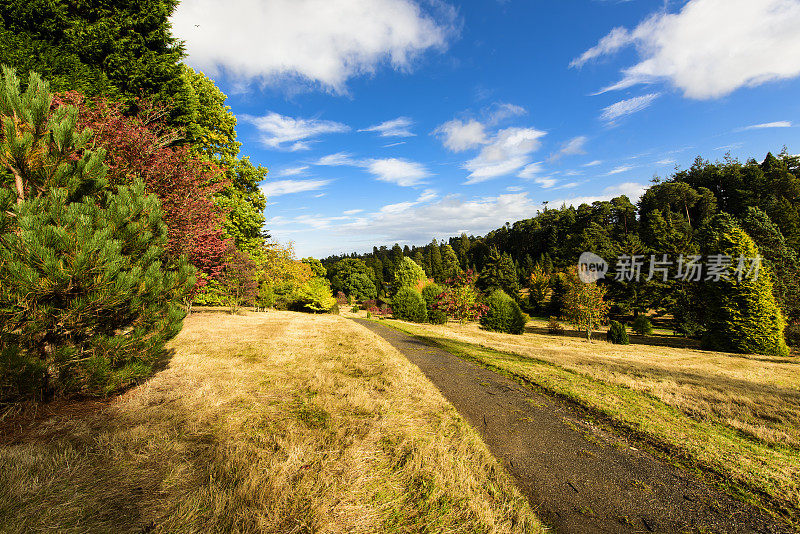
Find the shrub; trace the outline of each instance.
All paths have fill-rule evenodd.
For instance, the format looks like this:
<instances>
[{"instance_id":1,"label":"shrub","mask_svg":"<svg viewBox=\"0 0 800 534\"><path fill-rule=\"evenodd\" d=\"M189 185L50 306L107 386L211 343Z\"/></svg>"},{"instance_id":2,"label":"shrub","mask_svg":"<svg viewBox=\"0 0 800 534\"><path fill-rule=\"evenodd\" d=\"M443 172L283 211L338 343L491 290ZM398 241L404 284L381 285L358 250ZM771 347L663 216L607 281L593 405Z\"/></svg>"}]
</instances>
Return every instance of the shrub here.
<instances>
[{"instance_id":1,"label":"shrub","mask_svg":"<svg viewBox=\"0 0 800 534\"><path fill-rule=\"evenodd\" d=\"M362 310L368 310L374 307L377 307L377 301L374 299L369 299L362 302L361 306L360 306Z\"/></svg>"},{"instance_id":2,"label":"shrub","mask_svg":"<svg viewBox=\"0 0 800 534\"><path fill-rule=\"evenodd\" d=\"M438 296L435 307L446 312L448 316L460 321L463 324L469 320L474 321L479 320L482 315L486 312L486 305L477 301L478 294L474 286L475 278L472 269L461 273L454 278L447 281L451 286Z\"/></svg>"},{"instance_id":3,"label":"shrub","mask_svg":"<svg viewBox=\"0 0 800 534\"><path fill-rule=\"evenodd\" d=\"M627 331L624 325L618 321L612 320L608 331L606 337L607 341L616 344L629 345L629 339Z\"/></svg>"},{"instance_id":4,"label":"shrub","mask_svg":"<svg viewBox=\"0 0 800 534\"><path fill-rule=\"evenodd\" d=\"M564 333L564 327L560 324L555 316L551 316L549 319L547 328L549 333L555 335L560 335Z\"/></svg>"},{"instance_id":5,"label":"shrub","mask_svg":"<svg viewBox=\"0 0 800 534\"><path fill-rule=\"evenodd\" d=\"M652 324L650 320L647 316L643 315L638 315L632 323L631 327L633 331L642 336L652 334L653 330Z\"/></svg>"},{"instance_id":6,"label":"shrub","mask_svg":"<svg viewBox=\"0 0 800 534\"><path fill-rule=\"evenodd\" d=\"M334 303L332 307L328 310L328 313L335 315L339 315L340 312L339 305L338 303Z\"/></svg>"},{"instance_id":7,"label":"shrub","mask_svg":"<svg viewBox=\"0 0 800 534\"><path fill-rule=\"evenodd\" d=\"M303 284L297 291L294 304L300 311L308 311L316 313L323 312L330 310L333 306L337 306L337 315L338 313L338 304L332 295L329 282L324 278L316 277Z\"/></svg>"},{"instance_id":8,"label":"shrub","mask_svg":"<svg viewBox=\"0 0 800 534\"><path fill-rule=\"evenodd\" d=\"M393 316L398 319L406 320L414 322L425 322L427 319L427 312L424 300L421 293L410 287L402 287L397 293L392 300L392 304Z\"/></svg>"},{"instance_id":9,"label":"shrub","mask_svg":"<svg viewBox=\"0 0 800 534\"><path fill-rule=\"evenodd\" d=\"M519 305L509 296L503 290L496 290L486 299L486 304L488 308L486 312L480 319L480 323L482 327L488 330L514 334L522 334L524 331L525 319Z\"/></svg>"},{"instance_id":10,"label":"shrub","mask_svg":"<svg viewBox=\"0 0 800 534\"><path fill-rule=\"evenodd\" d=\"M358 313L356 312L360 311L360 306L356 305L351 308L351 313Z\"/></svg>"},{"instance_id":11,"label":"shrub","mask_svg":"<svg viewBox=\"0 0 800 534\"><path fill-rule=\"evenodd\" d=\"M164 344L179 332L184 314L180 303L195 281L184 259L167 257L168 232L157 197L145 194L143 182L137 179L131 186L107 187L103 149L94 151L89 143L91 132L76 130L76 109L63 105L51 113L48 85L32 73L25 93L20 95L19 82L11 70L4 69L0 92L0 120L4 128L0 138L0 256L0 400L73 393L104 395L146 378L163 355Z\"/></svg>"},{"instance_id":12,"label":"shrub","mask_svg":"<svg viewBox=\"0 0 800 534\"><path fill-rule=\"evenodd\" d=\"M443 292L443 288L439 285L435 283L430 283L423 288L421 293L429 311L436 305L437 301L437 297Z\"/></svg>"},{"instance_id":13,"label":"shrub","mask_svg":"<svg viewBox=\"0 0 800 534\"><path fill-rule=\"evenodd\" d=\"M787 325L784 332L785 338L788 345L794 347L800 347L800 323L792 323Z\"/></svg>"},{"instance_id":14,"label":"shrub","mask_svg":"<svg viewBox=\"0 0 800 534\"><path fill-rule=\"evenodd\" d=\"M434 308L428 312L428 321L432 324L446 324L448 317L446 313L442 310L436 309Z\"/></svg>"},{"instance_id":15,"label":"shrub","mask_svg":"<svg viewBox=\"0 0 800 534\"><path fill-rule=\"evenodd\" d=\"M403 287L412 287L420 281L428 280L424 270L415 262L410 258L404 257L399 263L395 271L395 286L398 290Z\"/></svg>"}]
</instances>

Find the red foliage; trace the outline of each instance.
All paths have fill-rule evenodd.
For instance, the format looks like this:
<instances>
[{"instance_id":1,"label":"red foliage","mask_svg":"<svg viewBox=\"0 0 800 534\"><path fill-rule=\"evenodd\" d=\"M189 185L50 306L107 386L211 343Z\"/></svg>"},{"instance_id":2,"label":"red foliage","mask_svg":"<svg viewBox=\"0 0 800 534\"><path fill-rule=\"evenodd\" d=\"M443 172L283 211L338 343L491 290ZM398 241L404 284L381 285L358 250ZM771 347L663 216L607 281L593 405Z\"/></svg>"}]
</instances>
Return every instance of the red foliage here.
<instances>
[{"instance_id":1,"label":"red foliage","mask_svg":"<svg viewBox=\"0 0 800 534\"><path fill-rule=\"evenodd\" d=\"M223 236L222 223L225 215L216 205L212 196L227 185L221 167L190 154L188 146L174 146L180 133L165 124L167 109L142 100L137 102L138 110L135 115L126 116L121 105L102 98L88 100L78 92L71 91L54 95L53 107L68 103L79 109L79 127L92 129L94 133L94 146L107 150L106 164L110 167L108 178L111 184L118 185L131 183L135 177L141 177L145 183L147 191L156 195L161 201L168 232L168 251L172 256L186 255L191 263L210 278L217 278L221 273L230 243ZM206 279L198 276L198 287L206 283Z\"/></svg>"}]
</instances>

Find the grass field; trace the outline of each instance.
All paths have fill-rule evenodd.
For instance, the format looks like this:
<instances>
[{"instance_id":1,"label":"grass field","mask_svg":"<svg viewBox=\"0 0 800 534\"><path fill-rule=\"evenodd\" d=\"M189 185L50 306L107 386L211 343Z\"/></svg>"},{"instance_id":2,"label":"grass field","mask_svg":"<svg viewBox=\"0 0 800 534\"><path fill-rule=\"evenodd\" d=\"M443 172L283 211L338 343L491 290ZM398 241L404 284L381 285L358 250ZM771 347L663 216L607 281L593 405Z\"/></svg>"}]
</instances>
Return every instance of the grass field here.
<instances>
[{"instance_id":1,"label":"grass field","mask_svg":"<svg viewBox=\"0 0 800 534\"><path fill-rule=\"evenodd\" d=\"M553 393L565 396L610 418L616 424L640 433L679 456L723 475L730 480L757 493L766 494L773 505L796 519L800 510L800 359L731 354L639 344L623 346L600 341L588 342L577 337L543 335L530 332L520 336L484 331L474 324L421 325L396 321L385 322L435 343L454 353L515 376Z\"/></svg>"},{"instance_id":2,"label":"grass field","mask_svg":"<svg viewBox=\"0 0 800 534\"><path fill-rule=\"evenodd\" d=\"M271 312L234 316L218 313L193 314L171 345L175 352L167 368L145 383L112 400L55 403L5 419L0 430L0 532L421 532L539 532L543 529L527 503L478 437L419 371L389 345L352 322L337 316Z\"/></svg>"}]
</instances>

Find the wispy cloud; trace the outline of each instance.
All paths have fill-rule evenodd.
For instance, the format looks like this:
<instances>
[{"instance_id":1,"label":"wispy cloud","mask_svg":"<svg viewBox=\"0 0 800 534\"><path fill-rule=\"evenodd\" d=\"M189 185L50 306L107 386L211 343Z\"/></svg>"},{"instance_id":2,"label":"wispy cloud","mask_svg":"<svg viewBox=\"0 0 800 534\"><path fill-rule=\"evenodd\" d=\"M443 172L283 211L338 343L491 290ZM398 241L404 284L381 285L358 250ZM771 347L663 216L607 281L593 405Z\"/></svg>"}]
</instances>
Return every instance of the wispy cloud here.
<instances>
[{"instance_id":1,"label":"wispy cloud","mask_svg":"<svg viewBox=\"0 0 800 534\"><path fill-rule=\"evenodd\" d=\"M301 165L303 166L290 167L284 168L278 171L275 175L277 177L283 177L300 176L306 174L306 172L310 167L307 165Z\"/></svg>"},{"instance_id":2,"label":"wispy cloud","mask_svg":"<svg viewBox=\"0 0 800 534\"><path fill-rule=\"evenodd\" d=\"M360 132L376 132L382 137L410 137L416 135L410 131L410 127L413 125L413 121L407 117L398 117L398 118L362 129L358 130Z\"/></svg>"},{"instance_id":3,"label":"wispy cloud","mask_svg":"<svg viewBox=\"0 0 800 534\"><path fill-rule=\"evenodd\" d=\"M609 176L626 172L636 168L635 166L631 165L621 165L623 166L618 166L612 169L604 175Z\"/></svg>"},{"instance_id":4,"label":"wispy cloud","mask_svg":"<svg viewBox=\"0 0 800 534\"><path fill-rule=\"evenodd\" d=\"M584 147L588 139L586 136L577 136L564 143L560 149L549 157L549 161L556 161L565 156L586 154Z\"/></svg>"},{"instance_id":5,"label":"wispy cloud","mask_svg":"<svg viewBox=\"0 0 800 534\"><path fill-rule=\"evenodd\" d=\"M332 180L268 180L260 186L261 191L269 198L289 194L318 190L328 185Z\"/></svg>"},{"instance_id":6,"label":"wispy cloud","mask_svg":"<svg viewBox=\"0 0 800 534\"><path fill-rule=\"evenodd\" d=\"M270 112L263 116L241 115L243 121L253 124L261 134L260 140L265 147L276 149L294 151L310 149L310 145L314 138L325 134L346 132L350 130L347 125L332 121L313 119L292 118L274 112Z\"/></svg>"},{"instance_id":7,"label":"wispy cloud","mask_svg":"<svg viewBox=\"0 0 800 534\"><path fill-rule=\"evenodd\" d=\"M325 156L316 161L314 165L325 166L348 166L362 168L366 170L378 180L391 183L405 187L415 186L424 183L424 179L432 175L423 164L401 158L374 158L358 159L347 153L342 152Z\"/></svg>"},{"instance_id":8,"label":"wispy cloud","mask_svg":"<svg viewBox=\"0 0 800 534\"><path fill-rule=\"evenodd\" d=\"M590 162L589 162L582 165L582 167L592 167L597 166L602 164L604 162L601 160L595 160Z\"/></svg>"},{"instance_id":9,"label":"wispy cloud","mask_svg":"<svg viewBox=\"0 0 800 534\"><path fill-rule=\"evenodd\" d=\"M777 128L787 128L792 127L792 122L788 121L778 121L774 122L771 122L751 125L735 129L736 132L743 131L760 129Z\"/></svg>"},{"instance_id":10,"label":"wispy cloud","mask_svg":"<svg viewBox=\"0 0 800 534\"><path fill-rule=\"evenodd\" d=\"M547 133L533 128L507 128L499 131L481 150L477 156L467 161L463 167L470 172L464 184L475 184L501 176L512 174L530 163L529 155L540 147L541 143L540 139Z\"/></svg>"},{"instance_id":11,"label":"wispy cloud","mask_svg":"<svg viewBox=\"0 0 800 534\"><path fill-rule=\"evenodd\" d=\"M650 106L660 95L660 93L650 93L645 95L623 100L622 100L604 108L600 118L605 121L609 122L613 122L621 117L627 116L642 110Z\"/></svg>"}]
</instances>

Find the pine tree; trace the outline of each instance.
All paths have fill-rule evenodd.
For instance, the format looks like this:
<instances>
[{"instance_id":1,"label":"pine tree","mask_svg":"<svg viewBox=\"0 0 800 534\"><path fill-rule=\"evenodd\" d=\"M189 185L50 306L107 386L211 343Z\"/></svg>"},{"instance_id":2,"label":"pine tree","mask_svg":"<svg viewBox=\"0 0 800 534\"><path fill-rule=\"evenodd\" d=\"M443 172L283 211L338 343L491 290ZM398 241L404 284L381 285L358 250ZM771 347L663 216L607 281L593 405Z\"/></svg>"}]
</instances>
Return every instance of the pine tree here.
<instances>
[{"instance_id":1,"label":"pine tree","mask_svg":"<svg viewBox=\"0 0 800 534\"><path fill-rule=\"evenodd\" d=\"M443 271L442 257L439 245L436 239L434 239L429 246L430 250L430 276L437 282L442 282L444 281L442 277Z\"/></svg>"},{"instance_id":2,"label":"pine tree","mask_svg":"<svg viewBox=\"0 0 800 534\"><path fill-rule=\"evenodd\" d=\"M703 339L704 346L709 349L736 352L776 355L787 355L788 351L783 334L785 320L774 298L771 269L766 265L761 265L758 272L747 273L737 272L739 258L754 259L759 256L759 250L753 241L734 221L729 214L720 214L711 219L701 235L702 251L707 259L711 255L722 255L731 259L730 265L723 269L723 275L718 279L707 280L704 284L703 291L707 331Z\"/></svg>"},{"instance_id":3,"label":"pine tree","mask_svg":"<svg viewBox=\"0 0 800 534\"><path fill-rule=\"evenodd\" d=\"M104 150L90 150L91 131L76 130L76 108L61 105L52 114L49 87L37 74L31 74L26 92L21 94L19 81L11 69L4 68L0 98L0 337L0 397L28 397L67 393L106 394L148 376L163 353L164 344L178 333L184 313L179 304L194 280L184 259L169 260L166 253L167 233L157 197L145 194L142 181L110 191L105 180Z\"/></svg>"},{"instance_id":4,"label":"pine tree","mask_svg":"<svg viewBox=\"0 0 800 534\"><path fill-rule=\"evenodd\" d=\"M441 276L443 282L454 278L462 272L457 255L453 249L449 244L447 244L442 246L442 271Z\"/></svg>"}]
</instances>

